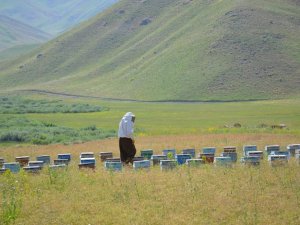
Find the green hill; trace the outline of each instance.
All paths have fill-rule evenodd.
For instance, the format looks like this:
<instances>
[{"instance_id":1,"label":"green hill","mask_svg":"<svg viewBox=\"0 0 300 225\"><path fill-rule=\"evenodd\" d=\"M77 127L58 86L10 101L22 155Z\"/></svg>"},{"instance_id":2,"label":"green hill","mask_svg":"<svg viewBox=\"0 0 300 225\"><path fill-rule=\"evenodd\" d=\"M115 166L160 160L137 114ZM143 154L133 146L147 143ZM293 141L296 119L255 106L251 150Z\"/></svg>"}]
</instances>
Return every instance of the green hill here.
<instances>
[{"instance_id":1,"label":"green hill","mask_svg":"<svg viewBox=\"0 0 300 225\"><path fill-rule=\"evenodd\" d=\"M0 90L35 89L85 95L89 95L113 98L145 100L241 100L282 98L299 94L300 74L300 1L290 0L152 0L135 1L123 0L91 20L50 42L30 54L11 62L0 64Z\"/></svg>"},{"instance_id":2,"label":"green hill","mask_svg":"<svg viewBox=\"0 0 300 225\"><path fill-rule=\"evenodd\" d=\"M42 31L30 26L10 18L5 16L0 16L0 51L1 51L10 47L20 45L35 44L45 42L50 39L51 35L48 34Z\"/></svg>"}]
</instances>

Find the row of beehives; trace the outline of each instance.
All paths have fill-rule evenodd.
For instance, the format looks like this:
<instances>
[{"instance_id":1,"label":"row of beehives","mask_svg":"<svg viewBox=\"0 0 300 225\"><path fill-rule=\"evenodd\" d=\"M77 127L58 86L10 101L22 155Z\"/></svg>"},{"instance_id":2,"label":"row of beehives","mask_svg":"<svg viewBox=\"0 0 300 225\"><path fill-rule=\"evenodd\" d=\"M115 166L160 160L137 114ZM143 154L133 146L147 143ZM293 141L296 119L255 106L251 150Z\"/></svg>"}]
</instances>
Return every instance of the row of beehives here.
<instances>
[{"instance_id":1,"label":"row of beehives","mask_svg":"<svg viewBox=\"0 0 300 225\"><path fill-rule=\"evenodd\" d=\"M176 149L167 149L163 150L161 155L155 155L152 149L145 150L141 150L141 156L133 158L133 169L148 168L152 165L160 165L161 169L170 169L180 165L196 166L209 163L213 163L216 165L231 165L237 161L237 148L233 146L226 146L220 156L215 156L216 152L216 147L205 147L196 157L196 153L195 149L184 149L181 154L176 154ZM243 147L243 156L241 159L241 163L248 165L259 165L265 154L268 158L268 160L271 165L283 165L288 163L289 158L295 156L300 163L300 144L292 144L287 146L287 151L281 151L279 145L271 145L265 146L265 152L257 150L257 145L247 145ZM29 172L36 172L41 170L45 164L48 164L50 169L66 167L71 160L71 156L70 152L65 154L58 154L58 158L53 161L53 165L50 165L50 156L44 155L36 157L36 161L31 161L29 156L16 157L16 162L5 163L4 159L0 157L0 172L4 173L7 169L13 172L19 172L21 168ZM100 152L100 158L103 163L104 161L105 168L113 170L122 170L123 166L119 158L113 158L113 152ZM80 154L80 162L78 165L79 168L95 168L96 164L96 159L93 152L84 152Z\"/></svg>"}]
</instances>

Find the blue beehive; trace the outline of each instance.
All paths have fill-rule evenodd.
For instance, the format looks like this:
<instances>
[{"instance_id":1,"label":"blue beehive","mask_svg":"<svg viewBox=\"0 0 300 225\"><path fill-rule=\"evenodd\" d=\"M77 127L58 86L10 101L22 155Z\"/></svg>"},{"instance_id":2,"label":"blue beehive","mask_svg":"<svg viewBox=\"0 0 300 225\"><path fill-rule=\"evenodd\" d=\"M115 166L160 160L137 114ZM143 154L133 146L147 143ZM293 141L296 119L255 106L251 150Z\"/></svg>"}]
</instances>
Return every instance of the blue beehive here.
<instances>
[{"instance_id":1,"label":"blue beehive","mask_svg":"<svg viewBox=\"0 0 300 225\"><path fill-rule=\"evenodd\" d=\"M214 162L215 165L228 166L230 166L232 163L232 158L228 156L224 157L220 156L222 157L215 157Z\"/></svg>"},{"instance_id":2,"label":"blue beehive","mask_svg":"<svg viewBox=\"0 0 300 225\"><path fill-rule=\"evenodd\" d=\"M145 160L141 161L134 161L133 163L133 167L135 170L145 168L149 169L151 164L150 161L151 160Z\"/></svg>"},{"instance_id":3,"label":"blue beehive","mask_svg":"<svg viewBox=\"0 0 300 225\"><path fill-rule=\"evenodd\" d=\"M179 165L185 164L187 159L191 159L192 158L190 154L177 154L175 157L176 160Z\"/></svg>"},{"instance_id":4,"label":"blue beehive","mask_svg":"<svg viewBox=\"0 0 300 225\"><path fill-rule=\"evenodd\" d=\"M257 151L257 146L255 145L245 145L244 147L243 145L243 150L244 156L247 156L249 151Z\"/></svg>"},{"instance_id":5,"label":"blue beehive","mask_svg":"<svg viewBox=\"0 0 300 225\"><path fill-rule=\"evenodd\" d=\"M237 162L237 153L235 152L223 152L222 154L221 152L221 157L230 157L232 161L233 162Z\"/></svg>"},{"instance_id":6,"label":"blue beehive","mask_svg":"<svg viewBox=\"0 0 300 225\"><path fill-rule=\"evenodd\" d=\"M288 159L286 155L277 155L273 154L275 155L268 155L268 160L271 166L279 166L286 165L288 163Z\"/></svg>"},{"instance_id":7,"label":"blue beehive","mask_svg":"<svg viewBox=\"0 0 300 225\"><path fill-rule=\"evenodd\" d=\"M259 165L260 163L260 158L261 160L260 156L246 156L241 158L241 163L245 164L246 165Z\"/></svg>"},{"instance_id":8,"label":"blue beehive","mask_svg":"<svg viewBox=\"0 0 300 225\"><path fill-rule=\"evenodd\" d=\"M182 154L190 154L193 159L195 156L195 149L183 149L182 152Z\"/></svg>"},{"instance_id":9,"label":"blue beehive","mask_svg":"<svg viewBox=\"0 0 300 225\"><path fill-rule=\"evenodd\" d=\"M202 153L207 154L215 154L216 150L216 148L214 147L205 147L202 149Z\"/></svg>"},{"instance_id":10,"label":"blue beehive","mask_svg":"<svg viewBox=\"0 0 300 225\"><path fill-rule=\"evenodd\" d=\"M300 144L291 144L287 146L287 150L289 151L290 155L291 156L295 156L295 151L299 149L300 149Z\"/></svg>"},{"instance_id":11,"label":"blue beehive","mask_svg":"<svg viewBox=\"0 0 300 225\"><path fill-rule=\"evenodd\" d=\"M265 151L268 156L269 154L270 156L271 152L277 153L275 152L280 151L280 146L278 145L267 145L269 146L265 146Z\"/></svg>"},{"instance_id":12,"label":"blue beehive","mask_svg":"<svg viewBox=\"0 0 300 225\"><path fill-rule=\"evenodd\" d=\"M69 164L69 160L67 159L55 159L54 161L54 165L68 165Z\"/></svg>"},{"instance_id":13,"label":"blue beehive","mask_svg":"<svg viewBox=\"0 0 300 225\"><path fill-rule=\"evenodd\" d=\"M58 154L58 159L68 159L66 160L71 161L71 154L69 153L66 153L62 154Z\"/></svg>"},{"instance_id":14,"label":"blue beehive","mask_svg":"<svg viewBox=\"0 0 300 225\"><path fill-rule=\"evenodd\" d=\"M199 166L205 164L205 161L202 159L187 159L186 162L187 165L190 166Z\"/></svg>"},{"instance_id":15,"label":"blue beehive","mask_svg":"<svg viewBox=\"0 0 300 225\"><path fill-rule=\"evenodd\" d=\"M95 158L81 158L80 161L81 164L96 164L96 162Z\"/></svg>"},{"instance_id":16,"label":"blue beehive","mask_svg":"<svg viewBox=\"0 0 300 225\"><path fill-rule=\"evenodd\" d=\"M169 170L176 168L177 164L177 161L175 160L161 160L160 163L160 167L162 171Z\"/></svg>"},{"instance_id":17,"label":"blue beehive","mask_svg":"<svg viewBox=\"0 0 300 225\"><path fill-rule=\"evenodd\" d=\"M23 167L24 171L31 173L37 173L43 168L40 166L25 166L27 167Z\"/></svg>"},{"instance_id":18,"label":"blue beehive","mask_svg":"<svg viewBox=\"0 0 300 225\"><path fill-rule=\"evenodd\" d=\"M28 165L29 167L36 166L43 167L44 166L44 162L42 161L29 161Z\"/></svg>"},{"instance_id":19,"label":"blue beehive","mask_svg":"<svg viewBox=\"0 0 300 225\"><path fill-rule=\"evenodd\" d=\"M4 163L3 166L4 169L7 169L14 173L18 173L20 170L20 164L17 162L12 162L8 163Z\"/></svg>"},{"instance_id":20,"label":"blue beehive","mask_svg":"<svg viewBox=\"0 0 300 225\"><path fill-rule=\"evenodd\" d=\"M142 157L149 160L150 158L151 160L151 156L153 155L153 150L151 149L144 149L146 150L141 150L141 157Z\"/></svg>"},{"instance_id":21,"label":"blue beehive","mask_svg":"<svg viewBox=\"0 0 300 225\"><path fill-rule=\"evenodd\" d=\"M163 155L167 156L168 159L174 159L176 154L176 150L174 149L164 149L162 152Z\"/></svg>"},{"instance_id":22,"label":"blue beehive","mask_svg":"<svg viewBox=\"0 0 300 225\"><path fill-rule=\"evenodd\" d=\"M153 155L152 154L151 159L153 163L153 165L158 165L159 164L161 160L167 160L167 156L165 155Z\"/></svg>"},{"instance_id":23,"label":"blue beehive","mask_svg":"<svg viewBox=\"0 0 300 225\"><path fill-rule=\"evenodd\" d=\"M36 159L38 161L43 161L44 164L50 164L51 159L49 155L40 155L42 156L37 156Z\"/></svg>"},{"instance_id":24,"label":"blue beehive","mask_svg":"<svg viewBox=\"0 0 300 225\"><path fill-rule=\"evenodd\" d=\"M263 151L248 151L246 156L257 156L261 158L259 159L263 159L264 153L263 155Z\"/></svg>"},{"instance_id":25,"label":"blue beehive","mask_svg":"<svg viewBox=\"0 0 300 225\"><path fill-rule=\"evenodd\" d=\"M105 161L105 168L108 170L117 171L121 171L122 169L122 163L120 162L115 162Z\"/></svg>"}]
</instances>

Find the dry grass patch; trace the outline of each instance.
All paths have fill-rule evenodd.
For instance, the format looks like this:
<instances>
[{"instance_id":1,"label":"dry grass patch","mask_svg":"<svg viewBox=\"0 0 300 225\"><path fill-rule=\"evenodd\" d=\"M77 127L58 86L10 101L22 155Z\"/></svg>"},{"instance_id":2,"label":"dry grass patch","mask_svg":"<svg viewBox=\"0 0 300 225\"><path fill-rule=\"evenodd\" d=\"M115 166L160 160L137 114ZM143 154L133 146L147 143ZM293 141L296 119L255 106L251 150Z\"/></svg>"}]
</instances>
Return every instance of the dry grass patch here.
<instances>
[{"instance_id":1,"label":"dry grass patch","mask_svg":"<svg viewBox=\"0 0 300 225\"><path fill-rule=\"evenodd\" d=\"M162 172L157 166L148 171L140 171L136 172L127 168L121 173L112 173L104 170L103 166L98 162L95 172L83 170L79 171L77 165L81 151L93 151L97 153L101 151L113 151L117 157L118 147L116 138L101 141L75 145L65 146L60 145L46 146L9 147L0 149L0 155L12 160L16 155L26 155L35 156L39 154L50 154L53 158L58 153L69 152L73 154L73 161L68 169L55 173L51 173L46 169L39 175L20 174L0 176L1 185L6 185L11 181L15 182L10 184L16 188L15 197L21 200L20 212L14 224L179 224L299 224L300 196L300 181L299 166L294 160L290 160L288 167L272 168L265 162L258 168L244 167L238 163L233 168L217 167L208 165L200 168L193 168L181 167L169 172ZM143 137L137 139L137 149L152 148L157 152L166 147L174 147L178 149L194 146L198 149L204 146L213 145L219 148L225 145L257 144L261 148L267 144L279 144L283 146L297 141L298 136L250 135L203 135L199 136L175 136ZM1 194L1 202L4 194Z\"/></svg>"}]
</instances>

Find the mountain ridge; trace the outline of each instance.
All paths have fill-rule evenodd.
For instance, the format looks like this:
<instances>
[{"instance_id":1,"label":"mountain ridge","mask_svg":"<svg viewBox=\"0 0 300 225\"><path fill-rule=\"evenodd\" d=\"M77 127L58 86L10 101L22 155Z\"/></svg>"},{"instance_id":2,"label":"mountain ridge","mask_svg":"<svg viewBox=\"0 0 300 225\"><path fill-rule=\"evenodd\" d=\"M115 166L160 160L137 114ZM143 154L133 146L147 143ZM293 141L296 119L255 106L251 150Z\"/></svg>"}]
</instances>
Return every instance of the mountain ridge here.
<instances>
[{"instance_id":1,"label":"mountain ridge","mask_svg":"<svg viewBox=\"0 0 300 225\"><path fill-rule=\"evenodd\" d=\"M85 95L93 95L107 98L130 99L153 101L173 100L234 100L283 98L300 94L296 87L300 84L300 60L299 41L300 11L298 5L292 0L249 0L235 1L206 0L196 1L177 0L129 1L124 0L95 17L45 45L31 54L14 61L0 65L0 87L7 90L30 89L40 89L48 91ZM42 53L41 59L36 57Z\"/></svg>"}]
</instances>

